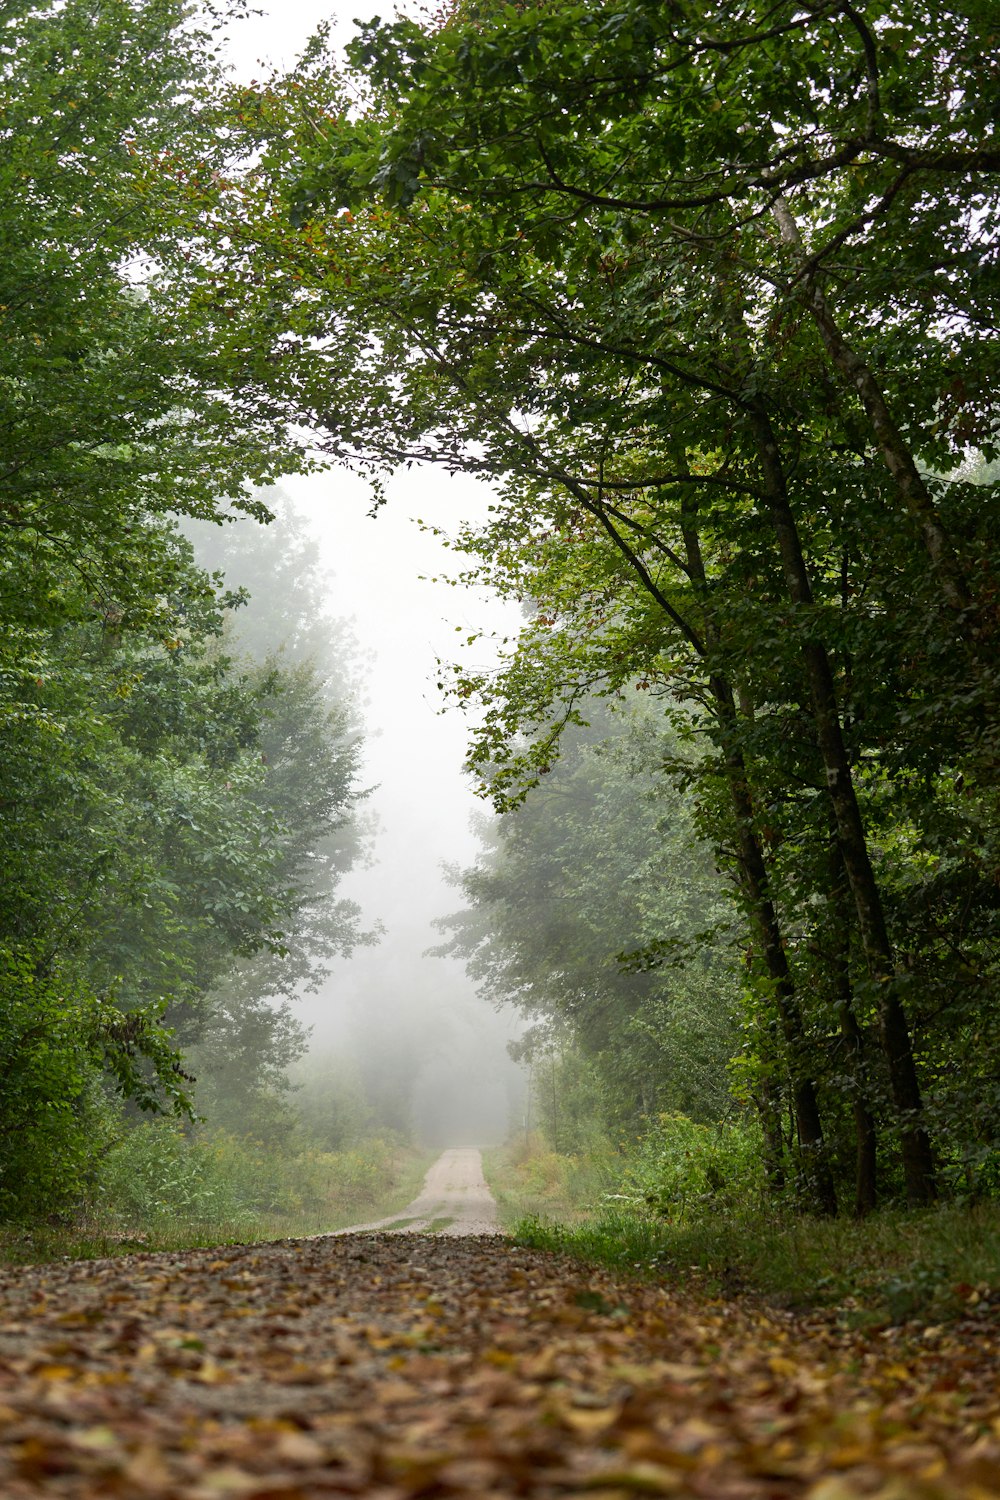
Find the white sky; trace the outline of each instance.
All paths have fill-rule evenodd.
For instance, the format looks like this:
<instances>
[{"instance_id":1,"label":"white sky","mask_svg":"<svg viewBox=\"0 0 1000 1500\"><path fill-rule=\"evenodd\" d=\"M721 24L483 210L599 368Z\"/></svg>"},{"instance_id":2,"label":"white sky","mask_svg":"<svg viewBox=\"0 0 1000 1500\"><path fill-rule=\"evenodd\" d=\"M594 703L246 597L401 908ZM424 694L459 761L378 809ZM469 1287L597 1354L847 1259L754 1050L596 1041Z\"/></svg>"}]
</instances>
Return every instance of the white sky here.
<instances>
[{"instance_id":1,"label":"white sky","mask_svg":"<svg viewBox=\"0 0 1000 1500\"><path fill-rule=\"evenodd\" d=\"M378 783L372 802L382 824L373 868L351 873L341 891L361 903L367 920L382 919L388 931L377 949L363 950L335 970L327 993L304 1003L303 1017L321 1033L346 1007L378 992L380 981L419 968L427 981L423 950L441 939L429 924L459 903L441 877L441 861L469 863L477 847L468 827L472 814L486 810L473 796L461 767L466 740L465 722L455 710L441 715L442 701L435 687L437 656L451 657L461 636L482 625L505 634L518 628L517 611L497 601L420 579L456 571L456 559L415 524L415 517L450 528L460 516L485 509L489 491L476 481L415 469L400 472L389 487L389 501L375 520L369 518L370 498L365 482L341 470L282 481L282 487L310 519L333 575L332 612L353 619L358 639L375 653L368 679L366 784ZM270 65L289 66L319 21L330 20L335 45L351 36L353 17L391 16L395 6L363 0L289 0L261 5L262 13L236 25L230 33L228 52L235 74L248 80ZM504 1071L503 1040L517 1029L512 1019L501 1024L483 1007L481 1032L496 1036L498 1074ZM468 987L454 967L434 960L442 993ZM488 655L483 647L471 658L481 664Z\"/></svg>"},{"instance_id":2,"label":"white sky","mask_svg":"<svg viewBox=\"0 0 1000 1500\"><path fill-rule=\"evenodd\" d=\"M380 4L373 0L281 0L263 0L253 6L255 13L236 23L229 30L226 49L233 71L245 81L257 76L261 65L289 66L301 50L307 39L323 21L330 22L331 40L337 47L352 35L354 18L369 19L378 14L389 20L399 7L390 0Z\"/></svg>"}]
</instances>

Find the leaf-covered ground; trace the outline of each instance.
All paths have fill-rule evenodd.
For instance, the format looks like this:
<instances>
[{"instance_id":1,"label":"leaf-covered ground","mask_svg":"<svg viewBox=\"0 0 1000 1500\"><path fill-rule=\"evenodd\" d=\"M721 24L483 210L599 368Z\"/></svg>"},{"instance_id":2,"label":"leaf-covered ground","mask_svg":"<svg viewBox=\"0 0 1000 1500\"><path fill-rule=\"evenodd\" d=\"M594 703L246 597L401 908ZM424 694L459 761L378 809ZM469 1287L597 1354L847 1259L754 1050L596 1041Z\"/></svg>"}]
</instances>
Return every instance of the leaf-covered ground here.
<instances>
[{"instance_id":1,"label":"leaf-covered ground","mask_svg":"<svg viewBox=\"0 0 1000 1500\"><path fill-rule=\"evenodd\" d=\"M776 1497L978 1500L1000 1495L1000 1333L994 1312L970 1292L968 1318L937 1329L844 1333L831 1321L618 1280L558 1257L513 1246L501 1238L372 1234L10 1269L0 1274L0 1493L8 1500L47 1496L265 1500L364 1494L381 1500L496 1495L539 1497Z\"/></svg>"}]
</instances>

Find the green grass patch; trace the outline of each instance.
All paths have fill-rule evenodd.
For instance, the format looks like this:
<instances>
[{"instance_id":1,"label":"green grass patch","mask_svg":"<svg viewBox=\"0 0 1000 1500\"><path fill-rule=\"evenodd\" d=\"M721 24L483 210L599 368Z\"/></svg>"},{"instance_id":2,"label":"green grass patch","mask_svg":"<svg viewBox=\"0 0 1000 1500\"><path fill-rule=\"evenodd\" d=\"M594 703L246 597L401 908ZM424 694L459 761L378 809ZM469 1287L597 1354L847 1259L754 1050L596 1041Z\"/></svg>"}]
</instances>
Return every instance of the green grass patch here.
<instances>
[{"instance_id":1,"label":"green grass patch","mask_svg":"<svg viewBox=\"0 0 1000 1500\"><path fill-rule=\"evenodd\" d=\"M298 1237L335 1231L361 1221L390 1217L411 1202L436 1154L419 1152L396 1142L375 1139L339 1153L308 1151L285 1154L222 1133L188 1138L168 1121L142 1126L125 1137L92 1198L71 1221L28 1227L0 1227L0 1263L21 1264L66 1259L101 1258L145 1251L167 1251Z\"/></svg>"},{"instance_id":2,"label":"green grass patch","mask_svg":"<svg viewBox=\"0 0 1000 1500\"><path fill-rule=\"evenodd\" d=\"M455 1223L455 1217L440 1217L432 1220L428 1226L426 1232L431 1233L438 1233Z\"/></svg>"},{"instance_id":3,"label":"green grass patch","mask_svg":"<svg viewBox=\"0 0 1000 1500\"><path fill-rule=\"evenodd\" d=\"M499 1222L507 1230L527 1216L547 1217L572 1224L595 1212L602 1198L616 1183L621 1171L621 1161L610 1150L605 1157L563 1155L550 1150L538 1136L521 1137L506 1146L483 1151L484 1176L497 1203Z\"/></svg>"},{"instance_id":4,"label":"green grass patch","mask_svg":"<svg viewBox=\"0 0 1000 1500\"><path fill-rule=\"evenodd\" d=\"M514 1238L523 1245L562 1252L627 1274L675 1281L689 1279L718 1294L757 1293L791 1308L836 1307L846 1321L865 1324L944 1320L1000 1298L1000 1204L965 1207L950 1205L919 1211L886 1210L862 1222L793 1217L705 1218L674 1224L626 1207L608 1207L589 1219L566 1224L529 1216L513 1225Z\"/></svg>"}]
</instances>

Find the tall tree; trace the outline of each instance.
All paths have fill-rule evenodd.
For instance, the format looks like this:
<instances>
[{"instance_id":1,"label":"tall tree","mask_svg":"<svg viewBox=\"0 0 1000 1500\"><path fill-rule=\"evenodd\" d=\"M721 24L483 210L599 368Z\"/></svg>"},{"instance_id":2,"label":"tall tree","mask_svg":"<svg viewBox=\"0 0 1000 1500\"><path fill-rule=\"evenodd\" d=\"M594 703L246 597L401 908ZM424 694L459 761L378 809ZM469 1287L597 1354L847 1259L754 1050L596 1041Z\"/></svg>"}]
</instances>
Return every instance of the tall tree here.
<instances>
[{"instance_id":1,"label":"tall tree","mask_svg":"<svg viewBox=\"0 0 1000 1500\"><path fill-rule=\"evenodd\" d=\"M219 330L197 245L204 190L225 168L227 131L216 108L222 79L215 38L226 13L165 0L28 0L7 10L0 54L0 316L0 704L3 894L0 903L0 1212L21 1211L73 1195L101 1140L107 1113L102 1077L144 1107L190 1109L190 1089L166 1012L185 1015L232 952L279 947L296 895L279 847L292 833L268 801L258 741L281 687L242 679L205 651L218 626L220 604L210 580L193 568L167 517L269 513L250 487L306 465L302 444L251 365L262 329ZM301 722L315 712L301 693Z\"/></svg>"},{"instance_id":2,"label":"tall tree","mask_svg":"<svg viewBox=\"0 0 1000 1500\"><path fill-rule=\"evenodd\" d=\"M265 529L249 520L227 527L188 526L198 559L243 596L242 605L227 614L222 644L226 658L234 660L257 696L262 716L255 747L266 770L257 797L258 816L275 824L278 879L296 891L294 909L286 916L279 953L265 948L231 961L207 996L193 1064L202 1081L200 1096L212 1119L243 1131L291 1124L293 1115L279 1106L288 1089L287 1066L304 1052L308 1037L295 1016L295 1000L322 987L332 958L349 956L357 945L375 942L379 928L362 930L358 905L342 897L338 888L344 873L366 857L370 830L362 805L366 793L356 786L363 740L359 703L364 655L345 624L329 613L336 581L324 575L318 549L291 500L279 490L268 490L265 499L276 519Z\"/></svg>"},{"instance_id":3,"label":"tall tree","mask_svg":"<svg viewBox=\"0 0 1000 1500\"><path fill-rule=\"evenodd\" d=\"M634 700L614 713L597 698L585 705L589 727L568 730L563 756L521 804L482 829L483 854L479 864L453 877L469 907L437 924L452 935L443 950L462 957L485 999L517 1006L537 1031L574 1039L597 1067L608 1121L634 1130L660 1110L679 1110L699 1120L719 1118L732 1103L726 1066L736 1045L739 980L731 913L709 848L694 831L691 806L661 773L664 760L683 761L683 751L655 713Z\"/></svg>"},{"instance_id":4,"label":"tall tree","mask_svg":"<svg viewBox=\"0 0 1000 1500\"><path fill-rule=\"evenodd\" d=\"M296 76L238 100L255 164L242 189L252 207L246 238L219 248L231 289L246 284L250 247L274 268L251 298L272 308L283 289L282 342L273 347L275 389L326 426L331 453L377 466L419 457L495 476L504 486L489 537L502 557L506 530L600 528L670 631L686 644L713 696L744 872L790 1052L802 1055L800 1009L759 828L761 791L785 770L770 729L794 720L807 777L827 811L808 825L835 835L850 891L854 987L872 1017L910 1201L928 1202L937 1188L911 1016L930 1011L891 908L894 875L875 838L887 778L901 822L911 817L910 778L943 788L960 772L993 797L997 740L995 623L996 521L959 469L971 442L993 453L996 123L984 81L996 58L980 0L937 10L923 4L708 7L567 1L543 7L461 5L440 25L370 23L350 52L369 101L360 116L315 47ZM822 1141L811 1059L801 1063L800 1130L810 1150ZM794 904L829 897L832 866L803 860Z\"/></svg>"}]
</instances>

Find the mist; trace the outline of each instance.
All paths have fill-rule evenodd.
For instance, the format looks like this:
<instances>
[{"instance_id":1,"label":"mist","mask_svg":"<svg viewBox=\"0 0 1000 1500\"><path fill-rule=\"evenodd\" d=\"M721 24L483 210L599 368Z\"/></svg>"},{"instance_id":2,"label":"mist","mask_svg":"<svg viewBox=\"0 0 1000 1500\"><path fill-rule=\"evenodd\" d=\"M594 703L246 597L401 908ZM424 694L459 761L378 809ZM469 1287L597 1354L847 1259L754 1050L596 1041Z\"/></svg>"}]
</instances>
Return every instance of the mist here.
<instances>
[{"instance_id":1,"label":"mist","mask_svg":"<svg viewBox=\"0 0 1000 1500\"><path fill-rule=\"evenodd\" d=\"M361 785L370 789L360 817L368 824L369 857L352 865L337 887L337 899L357 903L361 928L380 931L376 941L332 962L328 976L313 992L298 992L293 1013L309 1030L309 1055L291 1070L294 1080L323 1078L358 1097L355 1115L414 1134L423 1144L444 1146L500 1142L522 1110L523 1076L506 1051L521 1025L512 1011L499 1014L477 995L461 963L427 954L442 937L432 924L459 904L460 896L444 881L443 866L472 864L479 849L469 821L482 810L462 769L467 727L456 711L445 712L436 686L438 658L451 659L462 637L484 627L503 635L517 626L515 611L488 594L452 587L441 581L455 562L440 541L418 527L417 518L445 529L484 510L490 495L484 484L424 469L403 470L388 485L388 500L373 519L371 489L362 479L340 469L286 480L267 500L279 512L272 526L279 537L289 505L316 543L328 614L349 627L340 639L345 659L319 665L350 680L363 717ZM245 80L290 63L321 23L338 45L355 32L354 18L378 10L332 0L293 0L279 12L265 5L227 30L224 46L233 74ZM238 553L240 535L258 523L242 518L230 528L187 526L204 562L225 567L230 588L247 582L225 563L225 546ZM265 619L277 628L285 601L266 596L258 583L255 597L236 622L234 635L252 635L255 654L282 648L277 629L265 640L256 622ZM476 664L490 659L481 648Z\"/></svg>"},{"instance_id":2,"label":"mist","mask_svg":"<svg viewBox=\"0 0 1000 1500\"><path fill-rule=\"evenodd\" d=\"M456 564L441 540L419 525L421 520L446 529L489 503L485 486L414 470L392 482L387 503L372 517L370 488L356 475L335 471L289 482L262 495L276 514L266 538L268 547L313 547L309 576L320 581L322 610L334 623L312 633L290 623L296 601L283 596L290 582L277 571L273 584L245 555L257 545L258 522L243 518L226 527L188 526L200 562L225 571L227 588L248 587L251 601L234 615L227 646L262 659L273 653L320 657L316 664L360 709L362 754L360 823L367 853L347 870L337 887L337 900L355 903L369 942L334 960L315 990L300 989L292 1009L309 1031L309 1055L292 1068L292 1081L336 1089L351 1077L365 1126L411 1133L425 1146L499 1144L522 1109L523 1075L506 1050L520 1029L513 1012L499 1013L477 996L461 962L428 952L442 939L434 924L461 899L445 879L444 866L470 864L479 848L469 823L484 812L462 767L468 726L455 710L443 711L438 662L456 655L456 643L482 627L501 636L516 627L514 612L495 598L446 583ZM489 640L474 648L477 665L489 661Z\"/></svg>"}]
</instances>

